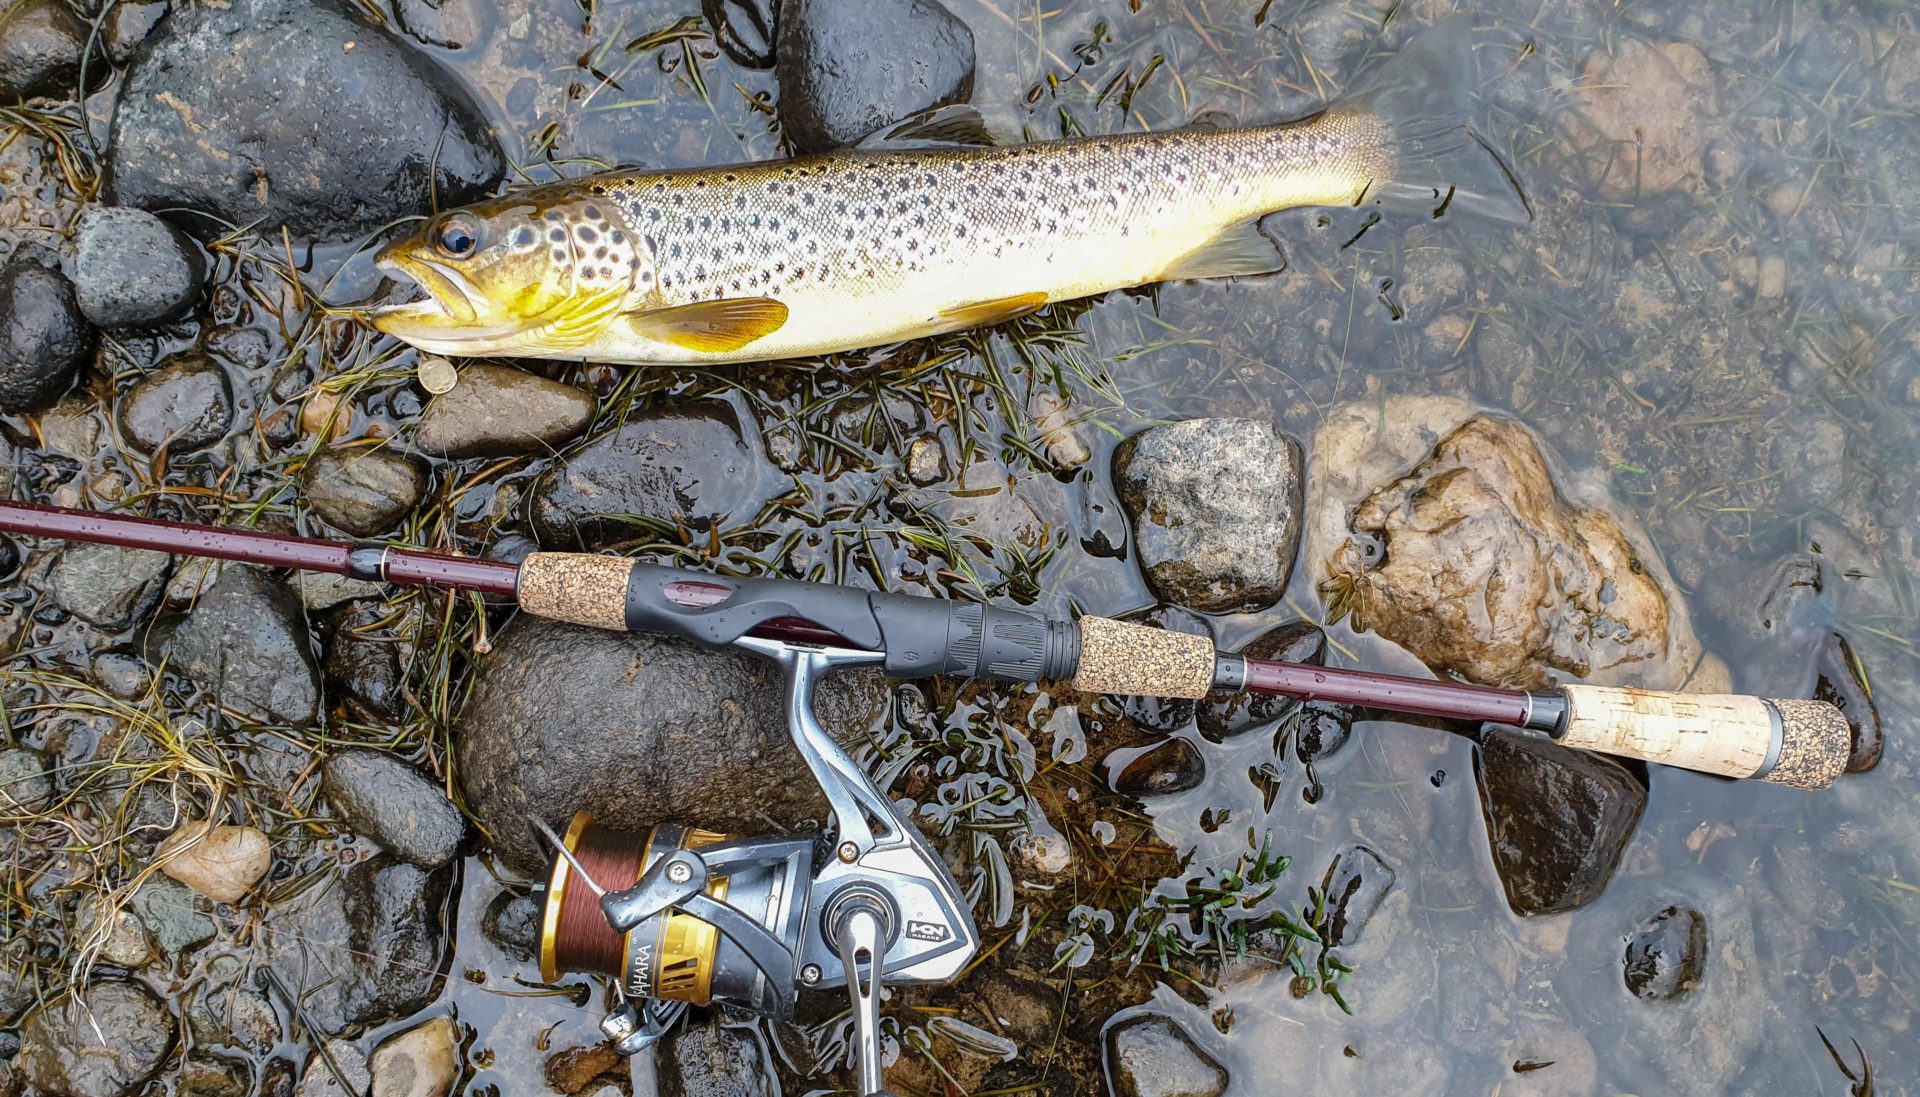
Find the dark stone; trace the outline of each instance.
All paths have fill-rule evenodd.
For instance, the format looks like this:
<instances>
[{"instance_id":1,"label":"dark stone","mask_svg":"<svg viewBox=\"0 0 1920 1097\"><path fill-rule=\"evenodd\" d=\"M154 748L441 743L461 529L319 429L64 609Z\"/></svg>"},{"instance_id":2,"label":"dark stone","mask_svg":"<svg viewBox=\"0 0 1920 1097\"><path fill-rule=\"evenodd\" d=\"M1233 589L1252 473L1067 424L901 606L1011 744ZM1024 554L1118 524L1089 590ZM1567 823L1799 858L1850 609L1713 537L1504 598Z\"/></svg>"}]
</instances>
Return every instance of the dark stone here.
<instances>
[{"instance_id":1,"label":"dark stone","mask_svg":"<svg viewBox=\"0 0 1920 1097\"><path fill-rule=\"evenodd\" d=\"M0 817L30 814L41 810L51 802L54 790L44 757L37 751L24 748L0 750Z\"/></svg>"},{"instance_id":2,"label":"dark stone","mask_svg":"<svg viewBox=\"0 0 1920 1097\"><path fill-rule=\"evenodd\" d=\"M1242 691L1233 693L1213 693L1196 706L1196 724L1207 738L1217 741L1253 730L1270 728L1298 714L1303 706L1298 699L1277 695L1256 694ZM1326 644L1324 633L1310 622L1298 621L1284 624L1260 636L1241 650L1250 658L1319 665L1324 665Z\"/></svg>"},{"instance_id":3,"label":"dark stone","mask_svg":"<svg viewBox=\"0 0 1920 1097\"><path fill-rule=\"evenodd\" d=\"M0 12L0 105L13 105L27 98L44 97L72 100L77 89L90 30L61 0L25 0ZM91 66L90 80L95 81L106 75L106 65L96 57Z\"/></svg>"},{"instance_id":4,"label":"dark stone","mask_svg":"<svg viewBox=\"0 0 1920 1097\"><path fill-rule=\"evenodd\" d=\"M421 452L455 459L549 453L584 431L592 421L598 404L589 392L518 369L482 363L468 363L461 368L454 388L430 401L419 417L414 443Z\"/></svg>"},{"instance_id":5,"label":"dark stone","mask_svg":"<svg viewBox=\"0 0 1920 1097\"><path fill-rule=\"evenodd\" d=\"M157 947L169 956L178 957L212 941L217 935L217 928L212 918L213 902L188 886L162 874L154 873L135 891L129 902L130 907L147 929Z\"/></svg>"},{"instance_id":6,"label":"dark stone","mask_svg":"<svg viewBox=\"0 0 1920 1097\"><path fill-rule=\"evenodd\" d=\"M727 519L750 520L764 500L767 465L757 446L743 438L739 422L728 405L711 403L637 415L560 461L539 483L532 504L532 522L543 547L582 548L624 539L645 538L649 526L706 530L724 524Z\"/></svg>"},{"instance_id":7,"label":"dark stone","mask_svg":"<svg viewBox=\"0 0 1920 1097\"><path fill-rule=\"evenodd\" d=\"M730 649L711 651L675 639L574 626L522 615L495 636L493 650L479 662L470 693L455 722L455 771L460 775L467 806L508 867L529 875L544 868L550 853L527 821L533 814L559 828L583 809L609 828L641 833L658 822L677 821L723 832L756 833L823 817L826 804L787 736L779 675L770 661ZM828 731L841 738L866 733L889 701L883 682L873 675L842 672L824 680L816 711ZM565 668L566 689L554 688L556 668Z\"/></svg>"},{"instance_id":8,"label":"dark stone","mask_svg":"<svg viewBox=\"0 0 1920 1097\"><path fill-rule=\"evenodd\" d=\"M378 750L348 749L330 756L322 768L322 793L346 825L400 859L425 868L438 868L454 859L466 834L465 822L458 809L447 799L440 785L401 760Z\"/></svg>"},{"instance_id":9,"label":"dark stone","mask_svg":"<svg viewBox=\"0 0 1920 1097\"><path fill-rule=\"evenodd\" d=\"M1670 906L1648 920L1627 941L1624 959L1624 978L1628 989L1641 999L1651 1001L1668 1001L1689 993L1701 984L1708 954L1705 918L1697 910Z\"/></svg>"},{"instance_id":10,"label":"dark stone","mask_svg":"<svg viewBox=\"0 0 1920 1097\"><path fill-rule=\"evenodd\" d=\"M127 440L142 451L154 453L164 446L175 454L204 447L221 439L233 424L232 386L224 370L209 359L194 354L174 358L130 387L120 400L119 424Z\"/></svg>"},{"instance_id":11,"label":"dark stone","mask_svg":"<svg viewBox=\"0 0 1920 1097\"><path fill-rule=\"evenodd\" d=\"M58 268L58 259L44 248L22 245L0 268L0 413L38 412L51 405L71 387L93 352L96 334L78 307L72 286Z\"/></svg>"},{"instance_id":12,"label":"dark stone","mask_svg":"<svg viewBox=\"0 0 1920 1097\"><path fill-rule=\"evenodd\" d=\"M183 317L202 293L205 271L199 250L182 232L149 212L123 207L96 207L88 210L79 220L74 264L76 299L83 314L97 327L141 329Z\"/></svg>"},{"instance_id":13,"label":"dark stone","mask_svg":"<svg viewBox=\"0 0 1920 1097\"><path fill-rule=\"evenodd\" d=\"M1561 913L1578 909L1598 898L1611 878L1646 804L1647 791L1644 779L1612 759L1515 734L1495 733L1480 748L1476 770L1493 859L1510 907L1520 915Z\"/></svg>"},{"instance_id":14,"label":"dark stone","mask_svg":"<svg viewBox=\"0 0 1920 1097\"><path fill-rule=\"evenodd\" d=\"M363 450L351 452L330 451L319 454L307 463L303 479L308 503L315 513L333 527L354 536L369 537L392 529L415 507L427 489L426 472L412 460L384 452Z\"/></svg>"},{"instance_id":15,"label":"dark stone","mask_svg":"<svg viewBox=\"0 0 1920 1097\"><path fill-rule=\"evenodd\" d=\"M489 902L482 919L482 930L488 939L508 955L521 962L530 962L538 954L541 934L542 902L533 896L511 890L503 890Z\"/></svg>"},{"instance_id":16,"label":"dark stone","mask_svg":"<svg viewBox=\"0 0 1920 1097\"><path fill-rule=\"evenodd\" d=\"M1217 1097L1225 1091L1230 1077L1224 1067L1195 1043L1185 1030L1170 1018L1160 1014L1148 1013L1131 1017L1109 1028L1104 1039L1104 1064L1112 1097Z\"/></svg>"},{"instance_id":17,"label":"dark stone","mask_svg":"<svg viewBox=\"0 0 1920 1097\"><path fill-rule=\"evenodd\" d=\"M1118 792L1135 797L1165 795L1187 791L1200 785L1205 778L1206 768L1202 757L1189 741L1183 738L1172 738L1138 755L1124 765L1112 778L1112 787Z\"/></svg>"},{"instance_id":18,"label":"dark stone","mask_svg":"<svg viewBox=\"0 0 1920 1097\"><path fill-rule=\"evenodd\" d=\"M1811 695L1812 699L1834 704L1845 715L1853 735L1847 771L1856 773L1870 771L1878 765L1884 750L1884 739L1880 716L1866 682L1862 666L1852 647L1843 635L1832 632L1819 649L1814 666L1815 683Z\"/></svg>"},{"instance_id":19,"label":"dark stone","mask_svg":"<svg viewBox=\"0 0 1920 1097\"><path fill-rule=\"evenodd\" d=\"M0 579L11 579L16 575L22 562L22 557L17 543L10 537L0 536ZM10 476L0 474L0 494L10 487ZM15 455L9 452L0 452L0 460L11 461Z\"/></svg>"},{"instance_id":20,"label":"dark stone","mask_svg":"<svg viewBox=\"0 0 1920 1097\"><path fill-rule=\"evenodd\" d=\"M489 25L487 11L478 0L395 0L394 9L402 30L421 44L449 49L466 49L483 42Z\"/></svg>"},{"instance_id":21,"label":"dark stone","mask_svg":"<svg viewBox=\"0 0 1920 1097\"><path fill-rule=\"evenodd\" d=\"M173 560L167 553L91 543L71 543L62 548L49 574L48 585L53 598L63 608L95 626L112 632L127 629L143 619L159 604Z\"/></svg>"},{"instance_id":22,"label":"dark stone","mask_svg":"<svg viewBox=\"0 0 1920 1097\"><path fill-rule=\"evenodd\" d=\"M109 695L122 700L134 700L144 695L152 683L152 668L135 652L121 647L98 651L91 657L89 671L92 681Z\"/></svg>"},{"instance_id":23,"label":"dark stone","mask_svg":"<svg viewBox=\"0 0 1920 1097\"><path fill-rule=\"evenodd\" d=\"M109 57L114 64L124 66L171 9L169 0L117 0L101 28Z\"/></svg>"},{"instance_id":24,"label":"dark stone","mask_svg":"<svg viewBox=\"0 0 1920 1097\"><path fill-rule=\"evenodd\" d=\"M402 644L395 638L377 631L378 624L389 616L378 604L363 604L346 613L327 642L323 662L323 674L329 698L346 701L347 705L373 723L396 720L406 710L404 671L401 658Z\"/></svg>"},{"instance_id":25,"label":"dark stone","mask_svg":"<svg viewBox=\"0 0 1920 1097\"><path fill-rule=\"evenodd\" d=\"M1291 573L1300 538L1302 501L1302 458L1298 445L1266 422L1250 418L1195 419L1148 429L1127 439L1114 452L1114 483L1131 521L1134 547L1149 586L1160 599L1201 612L1220 613L1264 609L1281 599Z\"/></svg>"},{"instance_id":26,"label":"dark stone","mask_svg":"<svg viewBox=\"0 0 1920 1097\"><path fill-rule=\"evenodd\" d=\"M778 8L775 73L780 89L778 112L784 133L797 152L816 152L851 145L887 126L930 109L966 101L972 95L975 63L973 38L968 27L934 0L785 0Z\"/></svg>"},{"instance_id":27,"label":"dark stone","mask_svg":"<svg viewBox=\"0 0 1920 1097\"><path fill-rule=\"evenodd\" d=\"M344 875L283 902L263 926L265 961L291 985L303 989L303 1002L315 1023L331 1036L351 1027L374 1024L418 1011L432 1001L440 987L445 933L442 916L452 870L427 871L381 854L351 867Z\"/></svg>"},{"instance_id":28,"label":"dark stone","mask_svg":"<svg viewBox=\"0 0 1920 1097\"><path fill-rule=\"evenodd\" d=\"M1351 946L1358 942L1365 924L1379 909L1394 885L1396 874L1374 851L1363 845L1356 845L1342 851L1329 866L1322 883L1327 909L1326 927L1323 936L1329 947Z\"/></svg>"},{"instance_id":29,"label":"dark stone","mask_svg":"<svg viewBox=\"0 0 1920 1097\"><path fill-rule=\"evenodd\" d=\"M187 226L195 231L219 232L225 223L249 225L271 238L283 227L300 239L345 240L413 215L469 202L490 191L505 165L483 115L458 84L425 55L330 0L238 0L229 4L184 5L162 24L128 68L108 140L108 190L116 203L160 211L183 208L209 215Z\"/></svg>"},{"instance_id":30,"label":"dark stone","mask_svg":"<svg viewBox=\"0 0 1920 1097\"><path fill-rule=\"evenodd\" d=\"M249 1091L247 1074L243 1064L217 1057L195 1057L187 1058L179 1070L176 1092L180 1097L246 1097Z\"/></svg>"},{"instance_id":31,"label":"dark stone","mask_svg":"<svg viewBox=\"0 0 1920 1097\"><path fill-rule=\"evenodd\" d=\"M154 1076L172 1049L174 1034L173 1018L164 1005L142 986L127 982L99 982L85 988L83 1001L69 995L29 1014L22 1026L22 1046L13 1066L30 1087L61 1097L124 1097L137 1092Z\"/></svg>"},{"instance_id":32,"label":"dark stone","mask_svg":"<svg viewBox=\"0 0 1920 1097\"><path fill-rule=\"evenodd\" d=\"M312 723L318 714L319 680L300 606L290 591L253 569L228 565L213 586L202 593L194 610L180 621L171 638L169 667L215 692L221 704L250 717L302 726Z\"/></svg>"},{"instance_id":33,"label":"dark stone","mask_svg":"<svg viewBox=\"0 0 1920 1097\"><path fill-rule=\"evenodd\" d=\"M767 1052L748 1030L721 1026L716 1018L701 1025L686 1025L667 1040L657 1060L659 1097L756 1097L780 1091L777 1077L773 1074Z\"/></svg>"},{"instance_id":34,"label":"dark stone","mask_svg":"<svg viewBox=\"0 0 1920 1097\"><path fill-rule=\"evenodd\" d=\"M40 999L40 991L32 968L24 968L13 958L0 954L0 981L0 1026L11 1026L22 1013Z\"/></svg>"}]
</instances>

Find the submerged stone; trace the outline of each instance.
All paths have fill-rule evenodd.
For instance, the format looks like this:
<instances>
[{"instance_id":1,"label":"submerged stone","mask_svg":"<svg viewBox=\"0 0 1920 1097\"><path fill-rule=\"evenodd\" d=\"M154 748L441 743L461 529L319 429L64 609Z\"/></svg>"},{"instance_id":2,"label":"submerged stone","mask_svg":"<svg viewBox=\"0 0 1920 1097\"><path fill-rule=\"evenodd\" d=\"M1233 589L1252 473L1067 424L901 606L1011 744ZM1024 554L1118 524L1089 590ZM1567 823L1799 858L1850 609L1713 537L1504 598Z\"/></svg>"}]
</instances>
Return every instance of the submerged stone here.
<instances>
[{"instance_id":1,"label":"submerged stone","mask_svg":"<svg viewBox=\"0 0 1920 1097\"><path fill-rule=\"evenodd\" d=\"M1197 787L1204 781L1206 770L1204 760L1190 742L1183 738L1172 738L1128 760L1111 779L1115 791L1132 796L1170 795Z\"/></svg>"},{"instance_id":2,"label":"submerged stone","mask_svg":"<svg viewBox=\"0 0 1920 1097\"><path fill-rule=\"evenodd\" d=\"M23 1079L38 1091L62 1097L123 1097L138 1092L154 1076L173 1048L174 1030L171 1014L153 994L137 983L112 981L92 983L77 997L70 994L29 1014L21 1025L21 1049L13 1065Z\"/></svg>"},{"instance_id":3,"label":"submerged stone","mask_svg":"<svg viewBox=\"0 0 1920 1097\"><path fill-rule=\"evenodd\" d=\"M1126 440L1114 452L1114 478L1120 501L1131 519L1134 547L1149 586L1161 600L1210 614L1259 610L1279 602L1291 574L1300 537L1303 482L1299 447L1269 423L1252 419L1219 418L1190 420L1143 431Z\"/></svg>"},{"instance_id":4,"label":"submerged stone","mask_svg":"<svg viewBox=\"0 0 1920 1097\"><path fill-rule=\"evenodd\" d=\"M250 226L272 238L284 227L297 239L342 241L402 219L475 200L490 190L505 166L484 116L461 86L424 54L330 0L240 0L234 3L184 5L173 12L132 60L112 119L107 168L109 192L116 202L181 217L180 209L209 215L186 223L194 231L219 232L218 222Z\"/></svg>"},{"instance_id":5,"label":"submerged stone","mask_svg":"<svg viewBox=\"0 0 1920 1097\"><path fill-rule=\"evenodd\" d=\"M1324 938L1329 947L1347 946L1357 943L1366 924L1378 910L1394 886L1396 874L1373 850L1363 845L1356 845L1340 852L1330 864L1321 885L1328 910Z\"/></svg>"},{"instance_id":6,"label":"submerged stone","mask_svg":"<svg viewBox=\"0 0 1920 1097\"><path fill-rule=\"evenodd\" d=\"M1618 200L1673 190L1698 191L1704 177L1703 150L1706 132L1702 119L1715 114L1715 82L1711 64L1695 46L1680 42L1651 42L1625 35L1614 50L1595 53L1575 87L1575 108L1568 131L1586 162L1592 164L1603 194Z\"/></svg>"},{"instance_id":7,"label":"submerged stone","mask_svg":"<svg viewBox=\"0 0 1920 1097\"><path fill-rule=\"evenodd\" d=\"M732 408L717 402L645 413L632 418L557 462L535 489L531 520L542 545L550 549L583 549L617 541L649 539L654 530L707 530L731 521L750 521L763 501L767 463L756 443L745 438Z\"/></svg>"},{"instance_id":8,"label":"submerged stone","mask_svg":"<svg viewBox=\"0 0 1920 1097\"><path fill-rule=\"evenodd\" d=\"M972 95L975 59L973 36L966 25L934 0L787 0L778 6L775 47L775 72L780 91L777 107L783 131L795 150L806 154L851 145L889 125L932 108L966 101Z\"/></svg>"},{"instance_id":9,"label":"submerged stone","mask_svg":"<svg viewBox=\"0 0 1920 1097\"><path fill-rule=\"evenodd\" d=\"M170 643L171 668L187 675L217 696L221 704L252 718L304 726L317 718L319 703L319 673L313 657L299 603L288 590L251 568L228 566L213 587L201 593L196 606L175 628Z\"/></svg>"},{"instance_id":10,"label":"submerged stone","mask_svg":"<svg viewBox=\"0 0 1920 1097\"><path fill-rule=\"evenodd\" d=\"M398 758L377 750L348 749L330 756L322 768L322 791L329 804L352 829L403 860L429 869L449 863L457 854L467 828L459 810L447 799L439 784Z\"/></svg>"},{"instance_id":11,"label":"submerged stone","mask_svg":"<svg viewBox=\"0 0 1920 1097\"><path fill-rule=\"evenodd\" d=\"M1170 1018L1157 1014L1145 1014L1124 1020L1107 1031L1104 1060L1108 1083L1114 1097L1219 1097L1226 1089L1229 1077L1225 1069Z\"/></svg>"},{"instance_id":12,"label":"submerged stone","mask_svg":"<svg viewBox=\"0 0 1920 1097\"><path fill-rule=\"evenodd\" d=\"M1878 765L1884 750L1884 739L1879 712L1859 659L1850 643L1840 633L1831 633L1822 644L1815 661L1812 699L1834 704L1845 716L1852 732L1852 744L1847 771L1856 773L1870 771Z\"/></svg>"},{"instance_id":13,"label":"submerged stone","mask_svg":"<svg viewBox=\"0 0 1920 1097\"><path fill-rule=\"evenodd\" d=\"M197 355L183 355L172 359L130 387L120 400L119 421L123 434L136 448L152 454L164 447L176 454L208 446L224 436L234 420L232 386L224 370L210 359Z\"/></svg>"},{"instance_id":14,"label":"submerged stone","mask_svg":"<svg viewBox=\"0 0 1920 1097\"><path fill-rule=\"evenodd\" d=\"M71 543L61 549L48 578L50 591L61 607L97 627L112 631L127 629L142 620L159 604L173 559L166 553L91 543Z\"/></svg>"},{"instance_id":15,"label":"submerged stone","mask_svg":"<svg viewBox=\"0 0 1920 1097\"><path fill-rule=\"evenodd\" d=\"M534 814L558 828L583 809L606 827L641 833L659 822L696 820L708 828L754 834L824 816L825 802L789 739L780 699L779 676L770 661L731 649L712 651L651 634L625 634L521 616L495 637L493 651L481 658L471 692L455 721L455 770L461 777L466 804L506 864L523 873L539 872L550 852L526 821ZM864 733L884 710L888 695L877 677L843 672L824 679L817 711L826 729L840 737ZM567 689L553 689L555 668L566 667Z\"/></svg>"},{"instance_id":16,"label":"submerged stone","mask_svg":"<svg viewBox=\"0 0 1920 1097\"><path fill-rule=\"evenodd\" d=\"M1648 793L1644 781L1621 764L1602 755L1578 751L1522 735L1500 732L1490 735L1480 749L1476 770L1492 856L1510 907L1520 915L1565 913L1589 904L1605 890L1644 809Z\"/></svg>"},{"instance_id":17,"label":"submerged stone","mask_svg":"<svg viewBox=\"0 0 1920 1097\"><path fill-rule=\"evenodd\" d=\"M766 1049L748 1033L736 1028L721 1026L716 1019L704 1024L684 1025L663 1047L658 1060L658 1097L747 1097L779 1091Z\"/></svg>"},{"instance_id":18,"label":"submerged stone","mask_svg":"<svg viewBox=\"0 0 1920 1097\"><path fill-rule=\"evenodd\" d=\"M1623 975L1628 989L1643 1000L1656 1001L1672 1000L1693 990L1701 983L1708 954L1707 931L1704 916L1690 908L1670 906L1653 916L1628 938L1625 950Z\"/></svg>"},{"instance_id":19,"label":"submerged stone","mask_svg":"<svg viewBox=\"0 0 1920 1097\"><path fill-rule=\"evenodd\" d=\"M205 272L199 250L177 229L147 211L122 207L96 207L85 213L79 221L75 257L77 305L92 323L105 328L140 328L161 324L182 317L200 296Z\"/></svg>"}]
</instances>

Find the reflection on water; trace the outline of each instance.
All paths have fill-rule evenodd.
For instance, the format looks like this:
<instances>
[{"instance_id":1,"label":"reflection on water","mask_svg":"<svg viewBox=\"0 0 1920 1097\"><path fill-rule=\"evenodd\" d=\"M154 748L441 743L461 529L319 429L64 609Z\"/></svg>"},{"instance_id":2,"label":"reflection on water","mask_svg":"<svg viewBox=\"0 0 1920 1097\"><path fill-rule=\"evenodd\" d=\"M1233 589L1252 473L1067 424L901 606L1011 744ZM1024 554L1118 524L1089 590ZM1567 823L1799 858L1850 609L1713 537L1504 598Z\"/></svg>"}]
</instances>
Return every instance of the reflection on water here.
<instances>
[{"instance_id":1,"label":"reflection on water","mask_svg":"<svg viewBox=\"0 0 1920 1097\"><path fill-rule=\"evenodd\" d=\"M1653 769L1648 802L1603 896L1574 914L1516 917L1495 874L1468 738L1371 719L1311 767L1270 733L1202 735L1190 707L1070 710L1047 697L903 693L889 741L945 720L937 752L902 764L895 785L960 834L998 953L953 1003L965 1025L1046 1001L1065 1038L1028 1044L992 1076L996 1091L1090 1077L1107 1015L1152 1000L1230 1073L1229 1093L1594 1094L1841 1093L1850 1085L1820 1037L1871 1059L1876 1093L1913 1092L1920 807L1903 738L1920 697L1914 583L1920 558L1920 328L1915 328L1920 36L1903 6L1594 4L1550 0L1478 10L1476 59L1491 143L1509 150L1535 209L1528 228L1298 210L1269 219L1293 266L1270 278L1175 284L1052 311L1013 330L839 362L800 378L787 366L625 375L593 366L565 375L639 405L722 391L758 420L775 454L796 448L803 496L723 552L784 557L795 572L987 590L1112 615L1149 606L1107 473L1115 440L1155 421L1252 415L1307 438L1336 407L1404 395L1445 395L1519 418L1644 528L1689 604L1695 627L1743 692L1806 697L1821 682L1888 729L1881 765L1818 795ZM977 40L975 99L995 132L1029 138L1288 116L1310 109L1451 4L1286 3L949 0ZM471 17L463 49L433 48L490 113L523 181L616 165L685 166L775 157L772 75L732 64L697 28L692 1L445 0ZM554 996L477 928L499 885L476 859L466 868L445 1001L476 1031L470 1092L538 1093L548 1053L594 1043L599 1002ZM1000 543L871 541L846 531L899 525L868 498L909 457L899 422L915 423L922 404L964 490L939 505L979 515L995 489L1017 512L985 514ZM1194 951L1252 917L1314 923L1315 890L1334 886L1375 910L1332 951L1259 940L1220 963L1161 956L1162 929ZM1165 734L1186 740L1205 775L1135 806L1107 791L1106 754ZM1083 867L1050 891L1019 887L994 836L1031 809ZM1224 646L1242 645L1297 616L1324 617L1319 561L1304 557L1275 609L1206 621ZM1675 924L1698 984L1663 1001L1635 995L1624 961ZM1126 896L1177 904L1226 881L1236 889L1221 923L1142 923ZM1332 662L1420 673L1406 652L1344 625L1327 626ZM830 1011L814 1018L816 1045L774 1032L758 1053L800 1076L836 1035ZM468 518L508 509L517 471L463 501ZM411 415L401 376L364 413L377 422ZM1119 955L1112 982L1074 982L1080 961ZM1015 773L954 772L1013 756ZM1178 857L1138 844L1149 829Z\"/></svg>"}]
</instances>

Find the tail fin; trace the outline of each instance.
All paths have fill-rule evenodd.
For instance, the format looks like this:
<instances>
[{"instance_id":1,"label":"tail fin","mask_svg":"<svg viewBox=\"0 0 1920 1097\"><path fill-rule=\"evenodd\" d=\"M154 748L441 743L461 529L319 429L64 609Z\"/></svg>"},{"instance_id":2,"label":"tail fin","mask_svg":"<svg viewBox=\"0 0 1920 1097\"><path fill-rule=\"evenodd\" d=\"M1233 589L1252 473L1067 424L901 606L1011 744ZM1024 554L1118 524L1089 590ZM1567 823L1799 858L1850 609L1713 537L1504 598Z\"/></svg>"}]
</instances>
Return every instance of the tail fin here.
<instances>
[{"instance_id":1,"label":"tail fin","mask_svg":"<svg viewBox=\"0 0 1920 1097\"><path fill-rule=\"evenodd\" d=\"M1526 224L1533 214L1517 177L1475 125L1470 18L1457 15L1421 33L1367 78L1335 109L1367 112L1387 125L1396 167L1393 180L1376 189L1376 196L1395 205L1431 212L1436 217L1453 212L1465 212L1511 224Z\"/></svg>"}]
</instances>

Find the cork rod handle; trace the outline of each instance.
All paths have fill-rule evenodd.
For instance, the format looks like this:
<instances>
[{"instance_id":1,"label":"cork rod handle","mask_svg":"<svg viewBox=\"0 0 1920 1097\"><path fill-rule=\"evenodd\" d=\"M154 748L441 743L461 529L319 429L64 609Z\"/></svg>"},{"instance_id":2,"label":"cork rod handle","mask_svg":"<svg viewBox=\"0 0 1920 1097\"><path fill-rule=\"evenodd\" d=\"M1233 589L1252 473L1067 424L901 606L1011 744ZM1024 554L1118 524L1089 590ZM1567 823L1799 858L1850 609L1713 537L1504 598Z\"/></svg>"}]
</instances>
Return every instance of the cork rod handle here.
<instances>
[{"instance_id":1,"label":"cork rod handle","mask_svg":"<svg viewBox=\"0 0 1920 1097\"><path fill-rule=\"evenodd\" d=\"M625 630L628 589L635 562L630 559L593 554L554 552L536 552L527 556L519 568L517 598L522 609L537 616L571 623L614 630Z\"/></svg>"},{"instance_id":2,"label":"cork rod handle","mask_svg":"<svg viewBox=\"0 0 1920 1097\"><path fill-rule=\"evenodd\" d=\"M1730 777L1758 777L1769 782L1807 790L1825 789L1845 768L1851 749L1851 730L1843 714L1832 704L1800 700L1771 700L1748 696L1668 693L1625 688L1572 685L1563 688L1568 708L1558 739L1564 745Z\"/></svg>"},{"instance_id":3,"label":"cork rod handle","mask_svg":"<svg viewBox=\"0 0 1920 1097\"><path fill-rule=\"evenodd\" d=\"M1070 683L1074 689L1096 693L1199 699L1206 696L1213 686L1217 652L1209 638L1086 615L1078 620L1081 648L1077 672Z\"/></svg>"}]
</instances>

